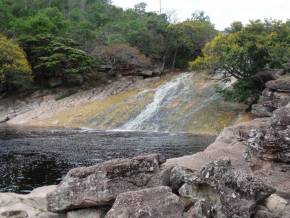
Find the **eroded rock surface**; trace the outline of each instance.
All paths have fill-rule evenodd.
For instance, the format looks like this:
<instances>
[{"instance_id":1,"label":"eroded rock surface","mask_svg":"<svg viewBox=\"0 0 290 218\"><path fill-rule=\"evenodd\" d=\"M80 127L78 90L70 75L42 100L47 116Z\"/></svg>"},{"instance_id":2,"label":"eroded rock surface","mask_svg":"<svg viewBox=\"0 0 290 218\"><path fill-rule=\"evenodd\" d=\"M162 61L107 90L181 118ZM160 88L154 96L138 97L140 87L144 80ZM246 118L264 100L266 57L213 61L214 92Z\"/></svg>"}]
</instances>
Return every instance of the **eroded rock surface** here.
<instances>
[{"instance_id":1,"label":"eroded rock surface","mask_svg":"<svg viewBox=\"0 0 290 218\"><path fill-rule=\"evenodd\" d=\"M112 208L105 217L107 218L168 218L182 218L183 213L184 209L184 205L178 196L172 193L170 187L157 187L153 188L137 191L133 191L125 193L120 194L117 198Z\"/></svg>"},{"instance_id":2,"label":"eroded rock surface","mask_svg":"<svg viewBox=\"0 0 290 218\"><path fill-rule=\"evenodd\" d=\"M78 168L71 170L54 192L48 195L48 210L54 212L62 212L74 209L108 205L112 205L118 195L125 192L140 190L145 188L163 185L167 185L169 178L165 171L161 170L160 166L164 161L160 155L154 154L153 155L141 156L130 159L118 159L109 161L90 167Z\"/></svg>"},{"instance_id":3,"label":"eroded rock surface","mask_svg":"<svg viewBox=\"0 0 290 218\"><path fill-rule=\"evenodd\" d=\"M259 128L253 128L249 130L247 137L246 135L244 139L249 149L249 155L254 155L263 160L281 162L286 163L290 163L290 145L289 147L290 139L290 131L289 127L290 123L290 104L289 106L283 107L275 111L273 115L267 124Z\"/></svg>"}]
</instances>

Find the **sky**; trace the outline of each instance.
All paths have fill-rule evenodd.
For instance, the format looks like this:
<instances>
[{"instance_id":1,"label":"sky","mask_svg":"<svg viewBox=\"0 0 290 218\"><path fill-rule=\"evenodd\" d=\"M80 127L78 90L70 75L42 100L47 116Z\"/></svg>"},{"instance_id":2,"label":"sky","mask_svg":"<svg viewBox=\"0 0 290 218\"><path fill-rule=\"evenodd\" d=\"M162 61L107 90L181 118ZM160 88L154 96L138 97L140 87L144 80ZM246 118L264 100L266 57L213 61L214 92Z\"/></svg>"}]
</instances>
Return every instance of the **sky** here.
<instances>
[{"instance_id":1,"label":"sky","mask_svg":"<svg viewBox=\"0 0 290 218\"><path fill-rule=\"evenodd\" d=\"M210 16L211 20L216 26L217 29L222 30L230 25L233 21L241 21L246 24L250 20L269 18L274 18L284 20L290 19L290 0L161 0L162 4L162 8L163 12L170 12L175 11L174 16L177 21L181 21L191 17L192 13L197 10L204 11ZM147 3L147 11L159 11L159 0L113 0L113 4L125 8L132 8L136 4L142 2Z\"/></svg>"}]
</instances>

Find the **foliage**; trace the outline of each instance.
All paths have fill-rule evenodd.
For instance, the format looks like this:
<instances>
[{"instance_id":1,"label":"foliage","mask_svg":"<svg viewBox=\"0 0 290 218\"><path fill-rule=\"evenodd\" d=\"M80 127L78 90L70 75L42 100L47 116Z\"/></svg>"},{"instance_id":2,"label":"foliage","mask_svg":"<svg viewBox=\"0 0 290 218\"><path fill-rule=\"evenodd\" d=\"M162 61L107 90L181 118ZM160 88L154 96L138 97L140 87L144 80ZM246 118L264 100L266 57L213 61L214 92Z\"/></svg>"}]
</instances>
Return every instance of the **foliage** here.
<instances>
[{"instance_id":1,"label":"foliage","mask_svg":"<svg viewBox=\"0 0 290 218\"><path fill-rule=\"evenodd\" d=\"M99 73L92 73L95 69L92 65L93 60L89 54L93 52L95 56L100 56L94 48L101 45L107 53L109 65L115 59L123 64L144 65L161 65L174 68L185 68L188 62L199 55L203 46L216 35L216 31L208 16L201 12L194 13L191 19L182 23L170 24L168 15L151 12L146 12L146 3L139 3L134 8L125 10L113 5L110 0L19 0L15 1L5 0L0 0L0 31L21 41L28 56L33 72L34 83L38 85L61 79L63 85L67 83L70 77L75 77L79 80L89 73L94 80ZM69 44L71 40L75 41L79 46Z\"/></svg>"},{"instance_id":2,"label":"foliage","mask_svg":"<svg viewBox=\"0 0 290 218\"><path fill-rule=\"evenodd\" d=\"M263 22L259 20L257 21L251 21L250 24L244 27L240 23L236 22L227 29L225 33L221 33L218 35L204 47L202 51L203 55L195 60L192 64L192 69L206 69L213 73L222 73L225 78L234 77L240 82L231 90L239 95L253 95L262 89L262 86L257 86L261 89L256 90L252 79L258 72L266 69L279 68L283 68L284 64L288 63L290 56L290 22L282 23L284 22L273 20L266 20ZM240 98L244 99L245 97Z\"/></svg>"},{"instance_id":3,"label":"foliage","mask_svg":"<svg viewBox=\"0 0 290 218\"><path fill-rule=\"evenodd\" d=\"M24 88L28 86L31 80L31 69L24 52L19 46L19 45L12 40L7 38L0 33L0 91L10 91L14 89L20 89Z\"/></svg>"},{"instance_id":4,"label":"foliage","mask_svg":"<svg viewBox=\"0 0 290 218\"><path fill-rule=\"evenodd\" d=\"M16 18L13 22L12 24L14 28L16 33L19 35L27 35L48 34L58 34L65 31L66 29L67 22L65 21L64 17L60 11L56 8L47 8L45 9L40 10L35 14L31 16L30 16L23 20L23 18Z\"/></svg>"},{"instance_id":5,"label":"foliage","mask_svg":"<svg viewBox=\"0 0 290 218\"><path fill-rule=\"evenodd\" d=\"M29 60L32 66L33 71L33 75L36 82L41 83L47 84L52 79L59 79L61 82L61 84L68 85L72 85L75 83L82 83L82 81L86 75L93 72L94 64L94 59L87 53L77 48L77 44L73 41L59 37L55 37L51 35L45 35L40 35L26 37L21 39L22 44L29 57Z\"/></svg>"},{"instance_id":6,"label":"foliage","mask_svg":"<svg viewBox=\"0 0 290 218\"><path fill-rule=\"evenodd\" d=\"M237 82L233 84L231 88L225 89L222 88L218 86L216 88L217 92L221 94L225 99L225 100L230 101L241 102L254 101L259 97L260 93L263 88L262 84L257 82L254 80L238 80Z\"/></svg>"},{"instance_id":7,"label":"foliage","mask_svg":"<svg viewBox=\"0 0 290 218\"><path fill-rule=\"evenodd\" d=\"M171 67L173 68L177 67L181 68L185 68L190 60L197 58L201 54L201 50L205 45L205 44L213 38L217 33L213 25L210 21L209 17L204 14L204 12L197 12L192 15L192 20L187 20L181 23L174 24L169 26L167 33L167 41L168 47L167 51L165 55L169 56L167 59L168 64L171 63Z\"/></svg>"}]
</instances>

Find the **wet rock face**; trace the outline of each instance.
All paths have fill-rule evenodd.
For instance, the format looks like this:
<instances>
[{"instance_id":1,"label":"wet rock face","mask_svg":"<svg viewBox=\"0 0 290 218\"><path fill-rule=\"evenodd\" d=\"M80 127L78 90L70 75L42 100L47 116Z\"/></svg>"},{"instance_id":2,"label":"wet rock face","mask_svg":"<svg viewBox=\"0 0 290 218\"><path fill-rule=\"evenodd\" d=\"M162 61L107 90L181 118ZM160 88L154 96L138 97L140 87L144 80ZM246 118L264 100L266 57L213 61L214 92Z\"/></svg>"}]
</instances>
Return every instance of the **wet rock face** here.
<instances>
[{"instance_id":1,"label":"wet rock face","mask_svg":"<svg viewBox=\"0 0 290 218\"><path fill-rule=\"evenodd\" d=\"M130 159L118 159L109 161L90 167L78 168L71 170L54 192L48 195L48 210L54 212L63 212L74 209L95 207L97 206L112 205L118 195L125 192L140 190L145 188L166 185L169 181L167 170L163 170L159 167L164 161L160 155L154 154L153 155L141 156Z\"/></svg>"},{"instance_id":2,"label":"wet rock face","mask_svg":"<svg viewBox=\"0 0 290 218\"><path fill-rule=\"evenodd\" d=\"M192 174L192 176L187 178L183 186L179 190L180 196L191 200L194 204L196 208L192 211L205 211L204 217L214 217L218 218L227 217L242 217L246 218L251 217L255 214L255 206L275 192L274 189L266 185L261 181L247 174L246 172L238 170L234 170L231 165L230 161L223 160L210 163L199 172ZM195 204L199 202L200 206ZM203 202L199 201L203 200Z\"/></svg>"},{"instance_id":3,"label":"wet rock face","mask_svg":"<svg viewBox=\"0 0 290 218\"><path fill-rule=\"evenodd\" d=\"M106 218L161 218L182 218L183 213L184 209L184 205L180 198L176 195L172 193L170 187L158 187L137 191L133 191L125 193L120 194L117 198L112 208L105 217Z\"/></svg>"}]
</instances>

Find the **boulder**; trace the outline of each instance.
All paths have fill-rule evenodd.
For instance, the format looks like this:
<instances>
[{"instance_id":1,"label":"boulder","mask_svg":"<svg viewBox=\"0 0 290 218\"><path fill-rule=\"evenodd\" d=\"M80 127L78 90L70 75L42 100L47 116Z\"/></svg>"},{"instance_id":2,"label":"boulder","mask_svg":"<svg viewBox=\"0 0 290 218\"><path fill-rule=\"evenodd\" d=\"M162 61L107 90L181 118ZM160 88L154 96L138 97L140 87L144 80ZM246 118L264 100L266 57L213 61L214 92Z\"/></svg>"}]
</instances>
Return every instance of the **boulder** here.
<instances>
[{"instance_id":1,"label":"boulder","mask_svg":"<svg viewBox=\"0 0 290 218\"><path fill-rule=\"evenodd\" d=\"M266 83L266 87L272 90L274 90L280 92L290 92L290 80L286 79L276 79L278 80L273 80Z\"/></svg>"},{"instance_id":2,"label":"boulder","mask_svg":"<svg viewBox=\"0 0 290 218\"><path fill-rule=\"evenodd\" d=\"M252 108L251 113L256 117L260 118L267 117L271 117L272 115L273 109L265 106L261 104L256 104L252 105Z\"/></svg>"},{"instance_id":3,"label":"boulder","mask_svg":"<svg viewBox=\"0 0 290 218\"><path fill-rule=\"evenodd\" d=\"M184 208L183 203L178 196L172 193L170 188L162 186L153 188L145 189L138 191L132 191L125 193L120 194L117 198L112 208L105 217L106 218L161 218L181 218L183 214Z\"/></svg>"},{"instance_id":4,"label":"boulder","mask_svg":"<svg viewBox=\"0 0 290 218\"><path fill-rule=\"evenodd\" d=\"M29 217L50 218L63 218L65 215L52 213L47 211L47 202L46 198L47 194L53 191L57 186L49 186L36 189L28 195L20 195L12 193L0 193L0 218L22 218Z\"/></svg>"},{"instance_id":5,"label":"boulder","mask_svg":"<svg viewBox=\"0 0 290 218\"><path fill-rule=\"evenodd\" d=\"M69 210L87 208L108 205L112 205L118 195L125 192L140 190L145 188L163 185L168 185L169 179L168 170L163 170L160 166L165 160L159 155L153 154L151 155L135 157L130 159L117 159L109 161L90 167L83 167L74 169L69 172L55 191L48 195L48 210L52 212L64 212Z\"/></svg>"},{"instance_id":6,"label":"boulder","mask_svg":"<svg viewBox=\"0 0 290 218\"><path fill-rule=\"evenodd\" d=\"M107 211L104 209L96 209L93 208L89 209L85 209L70 211L67 214L67 218L104 218L106 214Z\"/></svg>"},{"instance_id":7,"label":"boulder","mask_svg":"<svg viewBox=\"0 0 290 218\"><path fill-rule=\"evenodd\" d=\"M185 183L186 178L191 175L193 171L180 166L175 166L177 167L172 168L170 175L170 185L173 191L173 192L177 192L181 186Z\"/></svg>"},{"instance_id":8,"label":"boulder","mask_svg":"<svg viewBox=\"0 0 290 218\"><path fill-rule=\"evenodd\" d=\"M287 105L290 101L290 92L279 92L275 90L269 89L271 88L266 88L263 92L261 98L260 98L258 103L252 106L252 113L257 117L271 117L274 111Z\"/></svg>"},{"instance_id":9,"label":"boulder","mask_svg":"<svg viewBox=\"0 0 290 218\"><path fill-rule=\"evenodd\" d=\"M181 197L192 200L196 208L202 208L197 211L205 211L204 214L206 218L208 213L212 214L211 217L221 218L224 217L242 217L246 218L251 217L255 214L255 207L261 202L275 192L275 189L266 185L261 181L241 170L235 170L232 166L230 160L219 160L211 163L202 168L199 172L193 173L193 175L187 178L184 185L178 190ZM201 200L205 201L199 206L195 204Z\"/></svg>"},{"instance_id":10,"label":"boulder","mask_svg":"<svg viewBox=\"0 0 290 218\"><path fill-rule=\"evenodd\" d=\"M276 214L280 214L285 209L288 204L288 201L285 199L276 194L272 194L269 198L267 198L266 202L266 206L270 211L275 213Z\"/></svg>"}]
</instances>

